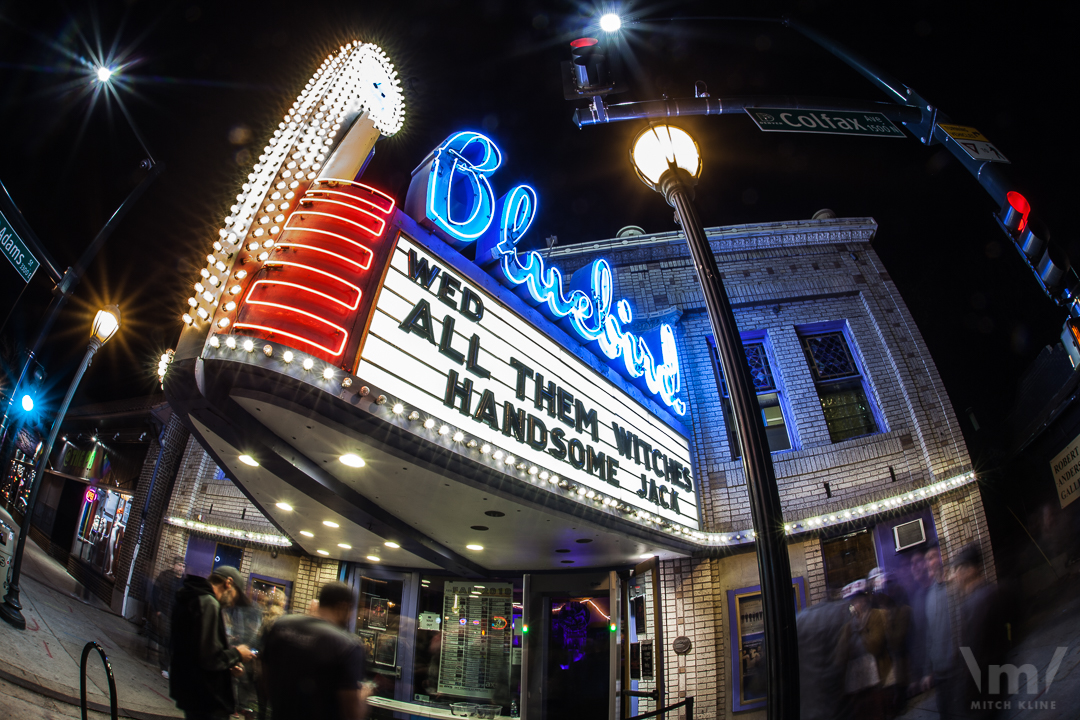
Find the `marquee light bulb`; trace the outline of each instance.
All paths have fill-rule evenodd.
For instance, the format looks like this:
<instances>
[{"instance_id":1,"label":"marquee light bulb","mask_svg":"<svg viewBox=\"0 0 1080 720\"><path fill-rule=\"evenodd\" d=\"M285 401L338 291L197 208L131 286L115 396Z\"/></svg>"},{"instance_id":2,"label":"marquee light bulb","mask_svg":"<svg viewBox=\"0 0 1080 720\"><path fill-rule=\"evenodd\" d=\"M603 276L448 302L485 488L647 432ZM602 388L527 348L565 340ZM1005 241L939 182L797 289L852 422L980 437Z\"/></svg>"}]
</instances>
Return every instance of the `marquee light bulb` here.
<instances>
[{"instance_id":1,"label":"marquee light bulb","mask_svg":"<svg viewBox=\"0 0 1080 720\"><path fill-rule=\"evenodd\" d=\"M243 349L247 352L253 352L254 348L254 342L250 339L246 339L243 344Z\"/></svg>"},{"instance_id":2,"label":"marquee light bulb","mask_svg":"<svg viewBox=\"0 0 1080 720\"><path fill-rule=\"evenodd\" d=\"M392 410L395 414L399 414L403 412L405 406L399 402L392 405Z\"/></svg>"},{"instance_id":3,"label":"marquee light bulb","mask_svg":"<svg viewBox=\"0 0 1080 720\"><path fill-rule=\"evenodd\" d=\"M287 350L282 354L282 359L287 363L291 363L294 357L293 352L288 350Z\"/></svg>"},{"instance_id":4,"label":"marquee light bulb","mask_svg":"<svg viewBox=\"0 0 1080 720\"><path fill-rule=\"evenodd\" d=\"M435 422L433 418L427 418L424 422L424 427L428 429L430 429L435 426Z\"/></svg>"},{"instance_id":5,"label":"marquee light bulb","mask_svg":"<svg viewBox=\"0 0 1080 720\"><path fill-rule=\"evenodd\" d=\"M234 336L230 336L226 338L226 346L230 349L236 349L236 340Z\"/></svg>"},{"instance_id":6,"label":"marquee light bulb","mask_svg":"<svg viewBox=\"0 0 1080 720\"><path fill-rule=\"evenodd\" d=\"M312 358L306 358L303 362L303 366L305 370L310 370L314 367L314 362Z\"/></svg>"}]
</instances>

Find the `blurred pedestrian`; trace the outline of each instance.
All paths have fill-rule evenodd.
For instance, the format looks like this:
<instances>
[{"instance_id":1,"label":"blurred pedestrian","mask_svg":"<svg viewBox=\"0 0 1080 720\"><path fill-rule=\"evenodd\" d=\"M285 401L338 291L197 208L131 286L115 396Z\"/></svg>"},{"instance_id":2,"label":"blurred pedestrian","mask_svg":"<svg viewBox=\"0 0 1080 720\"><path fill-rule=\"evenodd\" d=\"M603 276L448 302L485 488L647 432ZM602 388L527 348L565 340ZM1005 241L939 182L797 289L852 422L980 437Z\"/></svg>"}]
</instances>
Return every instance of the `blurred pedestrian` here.
<instances>
[{"instance_id":1,"label":"blurred pedestrian","mask_svg":"<svg viewBox=\"0 0 1080 720\"><path fill-rule=\"evenodd\" d=\"M956 650L953 638L948 586L948 580L938 544L934 543L928 547L925 556L927 573L931 583L925 597L926 634L923 673L920 689L924 691L934 687L938 712L941 718L949 718L955 712Z\"/></svg>"},{"instance_id":2,"label":"blurred pedestrian","mask_svg":"<svg viewBox=\"0 0 1080 720\"><path fill-rule=\"evenodd\" d=\"M177 555L172 558L171 565L157 576L151 591L147 626L150 641L157 645L157 650L159 665L163 677L169 678L170 641L172 612L176 594L183 585L183 576L186 565L184 556Z\"/></svg>"},{"instance_id":3,"label":"blurred pedestrian","mask_svg":"<svg viewBox=\"0 0 1080 720\"><path fill-rule=\"evenodd\" d=\"M962 715L977 718L988 718L994 716L996 703L1003 699L1000 695L991 694L988 668L992 665L1004 666L1008 648L1004 616L995 585L985 582L982 553L978 546L973 544L962 549L954 563L954 579L960 599L960 649L967 672L961 672L958 687Z\"/></svg>"},{"instance_id":4,"label":"blurred pedestrian","mask_svg":"<svg viewBox=\"0 0 1080 720\"><path fill-rule=\"evenodd\" d=\"M232 566L221 566L214 571L229 579L235 589L231 603L223 609L228 644L234 646L245 645L249 647L257 647L258 633L262 618L262 608L250 600L245 591L246 583L240 571ZM254 717L258 701L258 696L254 682L254 661L244 663L244 672L234 679L234 692L236 699L236 713L250 719Z\"/></svg>"},{"instance_id":5,"label":"blurred pedestrian","mask_svg":"<svg viewBox=\"0 0 1080 720\"><path fill-rule=\"evenodd\" d=\"M833 589L831 597L800 612L797 617L797 631L799 648L801 720L832 720L838 716L843 691L844 668L837 665L836 646L844 625L850 617L846 603L841 600L839 592Z\"/></svg>"},{"instance_id":6,"label":"blurred pedestrian","mask_svg":"<svg viewBox=\"0 0 1080 720\"><path fill-rule=\"evenodd\" d=\"M909 677L908 696L914 696L922 692L921 681L926 673L926 626L927 622L926 609L926 597L932 582L927 571L925 550L911 550L909 566L912 584L909 589L911 612L911 621L909 651Z\"/></svg>"},{"instance_id":7,"label":"blurred pedestrian","mask_svg":"<svg viewBox=\"0 0 1080 720\"><path fill-rule=\"evenodd\" d=\"M842 629L837 647L837 663L844 668L844 698L841 716L861 720L882 720L885 716L883 691L883 680L888 677L891 667L891 660L887 651L886 627L884 613L873 608L865 580L857 580L844 587L843 597L847 600L850 618Z\"/></svg>"},{"instance_id":8,"label":"blurred pedestrian","mask_svg":"<svg viewBox=\"0 0 1080 720\"><path fill-rule=\"evenodd\" d=\"M356 597L351 587L341 582L331 582L321 588L317 605L311 615L294 614L279 618L266 634L260 660L273 720L305 720L309 718L324 720L362 720L367 714L366 698L369 691L364 685L365 652L358 638L348 631L349 620L356 607Z\"/></svg>"},{"instance_id":9,"label":"blurred pedestrian","mask_svg":"<svg viewBox=\"0 0 1080 720\"><path fill-rule=\"evenodd\" d=\"M170 695L189 720L224 720L232 714L235 706L232 677L243 672L241 661L249 661L254 656L246 645L229 647L221 607L231 605L238 593L234 579L228 571L218 567L208 578L188 575L176 597L171 629L172 649L170 676Z\"/></svg>"},{"instance_id":10,"label":"blurred pedestrian","mask_svg":"<svg viewBox=\"0 0 1080 720\"><path fill-rule=\"evenodd\" d=\"M899 715L906 701L908 681L908 662L909 636L911 625L911 609L907 602L907 596L903 589L890 575L880 568L874 568L868 575L868 589L871 593L872 606L884 615L887 651L891 662L888 673L882 678L883 696L886 718L890 719Z\"/></svg>"}]
</instances>

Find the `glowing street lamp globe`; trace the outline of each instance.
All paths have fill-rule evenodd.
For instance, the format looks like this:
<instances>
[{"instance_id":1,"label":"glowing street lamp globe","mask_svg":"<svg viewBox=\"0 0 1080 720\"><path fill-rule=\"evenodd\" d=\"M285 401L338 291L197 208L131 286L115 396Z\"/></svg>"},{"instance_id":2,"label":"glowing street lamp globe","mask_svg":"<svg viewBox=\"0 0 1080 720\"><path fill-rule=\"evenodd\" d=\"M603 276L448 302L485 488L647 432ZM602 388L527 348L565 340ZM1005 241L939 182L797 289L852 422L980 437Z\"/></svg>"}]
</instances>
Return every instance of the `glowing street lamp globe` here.
<instances>
[{"instance_id":1,"label":"glowing street lamp globe","mask_svg":"<svg viewBox=\"0 0 1080 720\"><path fill-rule=\"evenodd\" d=\"M100 346L108 341L116 332L120 326L121 314L117 305L110 305L100 310L99 310L94 319L91 331L91 339L97 341Z\"/></svg>"},{"instance_id":2,"label":"glowing street lamp globe","mask_svg":"<svg viewBox=\"0 0 1080 720\"><path fill-rule=\"evenodd\" d=\"M108 82L111 78L113 74L113 69L103 66L101 66L96 69L96 76L98 81L103 83Z\"/></svg>"},{"instance_id":3,"label":"glowing street lamp globe","mask_svg":"<svg viewBox=\"0 0 1080 720\"><path fill-rule=\"evenodd\" d=\"M670 181L677 180L675 176L682 175L681 180L691 186L695 184L701 173L702 167L699 145L687 132L678 127L669 125L649 126L635 138L630 152L632 164L639 177L648 187L663 194L671 202L663 180L670 180L664 176L671 172Z\"/></svg>"}]
</instances>

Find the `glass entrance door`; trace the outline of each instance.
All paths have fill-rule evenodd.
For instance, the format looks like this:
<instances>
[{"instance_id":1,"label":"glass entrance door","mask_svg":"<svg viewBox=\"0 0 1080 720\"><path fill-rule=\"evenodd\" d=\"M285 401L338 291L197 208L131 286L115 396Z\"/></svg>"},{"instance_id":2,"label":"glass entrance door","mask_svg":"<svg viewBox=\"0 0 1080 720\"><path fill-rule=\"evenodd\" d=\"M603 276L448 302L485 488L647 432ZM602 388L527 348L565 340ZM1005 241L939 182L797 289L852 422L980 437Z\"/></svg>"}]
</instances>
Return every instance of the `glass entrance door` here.
<instances>
[{"instance_id":1,"label":"glass entrance door","mask_svg":"<svg viewBox=\"0 0 1080 720\"><path fill-rule=\"evenodd\" d=\"M527 688L522 717L526 720L560 720L564 718L616 718L621 684L620 582L614 572L565 575L526 575L525 600L526 658L523 681Z\"/></svg>"}]
</instances>

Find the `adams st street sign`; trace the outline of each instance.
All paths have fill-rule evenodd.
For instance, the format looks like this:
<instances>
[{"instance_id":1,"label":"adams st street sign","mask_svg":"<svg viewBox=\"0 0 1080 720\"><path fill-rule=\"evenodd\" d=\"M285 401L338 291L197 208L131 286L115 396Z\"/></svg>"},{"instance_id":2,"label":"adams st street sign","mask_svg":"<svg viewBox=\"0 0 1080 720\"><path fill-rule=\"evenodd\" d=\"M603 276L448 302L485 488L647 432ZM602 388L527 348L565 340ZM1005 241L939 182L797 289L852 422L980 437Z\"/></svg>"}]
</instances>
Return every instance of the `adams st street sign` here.
<instances>
[{"instance_id":1,"label":"adams st street sign","mask_svg":"<svg viewBox=\"0 0 1080 720\"><path fill-rule=\"evenodd\" d=\"M883 113L824 110L747 107L745 111L754 121L763 132L793 132L899 138L906 137Z\"/></svg>"},{"instance_id":2,"label":"adams st street sign","mask_svg":"<svg viewBox=\"0 0 1080 720\"><path fill-rule=\"evenodd\" d=\"M4 255L18 272L25 282L29 282L40 265L39 261L30 251L15 231L4 215L0 212L0 246Z\"/></svg>"}]
</instances>

